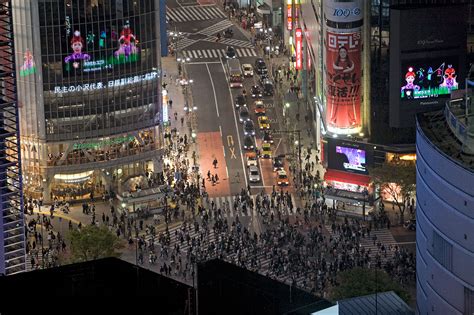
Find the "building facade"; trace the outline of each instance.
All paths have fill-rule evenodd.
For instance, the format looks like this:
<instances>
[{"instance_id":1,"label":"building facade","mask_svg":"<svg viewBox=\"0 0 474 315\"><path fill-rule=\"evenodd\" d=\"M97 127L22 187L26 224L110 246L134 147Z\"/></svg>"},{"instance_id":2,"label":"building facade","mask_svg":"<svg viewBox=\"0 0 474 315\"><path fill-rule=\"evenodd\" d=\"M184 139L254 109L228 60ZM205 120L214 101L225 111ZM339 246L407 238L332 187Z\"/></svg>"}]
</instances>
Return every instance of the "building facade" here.
<instances>
[{"instance_id":1,"label":"building facade","mask_svg":"<svg viewBox=\"0 0 474 315\"><path fill-rule=\"evenodd\" d=\"M15 41L17 59L21 61L17 67L22 144L21 148L26 187L29 195L47 201L53 199L81 199L119 193L130 188L134 180L146 174L161 171L161 134L160 125L161 93L159 1L103 0L74 1L69 0L14 0Z\"/></svg>"},{"instance_id":2,"label":"building facade","mask_svg":"<svg viewBox=\"0 0 474 315\"><path fill-rule=\"evenodd\" d=\"M23 210L22 182L19 143L19 131L15 69L15 58L13 40L13 27L11 1L0 1L0 57L2 70L0 74L0 197L0 275L8 275L24 271L26 267L25 236Z\"/></svg>"},{"instance_id":3,"label":"building facade","mask_svg":"<svg viewBox=\"0 0 474 315\"><path fill-rule=\"evenodd\" d=\"M418 116L416 149L417 159L416 253L417 261L417 314L474 314L474 274L471 269L474 264L474 186L474 161L472 154L474 147L474 125L466 125L464 104L449 103L444 110Z\"/></svg>"}]
</instances>

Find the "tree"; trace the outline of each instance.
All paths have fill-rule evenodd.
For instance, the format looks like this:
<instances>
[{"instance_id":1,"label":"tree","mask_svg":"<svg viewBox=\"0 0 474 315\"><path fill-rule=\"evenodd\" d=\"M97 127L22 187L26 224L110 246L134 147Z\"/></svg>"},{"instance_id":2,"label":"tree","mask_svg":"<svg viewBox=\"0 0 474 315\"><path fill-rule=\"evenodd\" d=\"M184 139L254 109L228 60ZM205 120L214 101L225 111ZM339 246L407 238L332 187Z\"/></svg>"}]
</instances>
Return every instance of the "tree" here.
<instances>
[{"instance_id":1,"label":"tree","mask_svg":"<svg viewBox=\"0 0 474 315\"><path fill-rule=\"evenodd\" d=\"M382 166L378 167L369 168L369 172L376 187L379 187L379 190L387 192L392 198L392 199L397 206L400 214L400 223L403 223L405 210L409 204L411 196L412 196L416 189L416 167L414 162L410 161L396 160L395 159L390 162L385 162Z\"/></svg>"},{"instance_id":2,"label":"tree","mask_svg":"<svg viewBox=\"0 0 474 315\"><path fill-rule=\"evenodd\" d=\"M331 288L330 293L330 299L334 301L349 298L373 294L377 292L382 292L393 291L402 298L405 302L410 303L410 297L409 293L393 280L389 274L382 270L376 269L368 269L359 267L340 272L337 277L337 286Z\"/></svg>"},{"instance_id":3,"label":"tree","mask_svg":"<svg viewBox=\"0 0 474 315\"><path fill-rule=\"evenodd\" d=\"M79 262L98 259L108 257L119 257L120 253L116 251L123 247L123 242L115 234L111 232L104 226L99 227L95 225L88 225L79 230L73 230L69 233L71 256L71 262Z\"/></svg>"}]
</instances>

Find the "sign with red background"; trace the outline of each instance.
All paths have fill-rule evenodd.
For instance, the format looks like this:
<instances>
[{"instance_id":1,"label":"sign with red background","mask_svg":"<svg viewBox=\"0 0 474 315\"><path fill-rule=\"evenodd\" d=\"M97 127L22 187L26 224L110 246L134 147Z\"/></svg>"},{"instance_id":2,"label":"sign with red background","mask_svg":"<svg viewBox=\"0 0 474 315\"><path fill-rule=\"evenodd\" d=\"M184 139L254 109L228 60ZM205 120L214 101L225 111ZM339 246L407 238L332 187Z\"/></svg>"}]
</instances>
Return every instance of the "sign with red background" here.
<instances>
[{"instance_id":1,"label":"sign with red background","mask_svg":"<svg viewBox=\"0 0 474 315\"><path fill-rule=\"evenodd\" d=\"M302 30L301 28L297 28L296 30L295 28L295 37L296 57L296 63L295 68L298 70L302 70Z\"/></svg>"},{"instance_id":2,"label":"sign with red background","mask_svg":"<svg viewBox=\"0 0 474 315\"><path fill-rule=\"evenodd\" d=\"M327 101L326 120L329 131L336 133L347 134L354 133L360 130L361 124L360 110L361 104L361 32L347 33L334 33L328 31L326 41L326 97Z\"/></svg>"},{"instance_id":3,"label":"sign with red background","mask_svg":"<svg viewBox=\"0 0 474 315\"><path fill-rule=\"evenodd\" d=\"M292 6L293 5L289 4L287 6L287 28L288 30L292 30L293 28L292 11Z\"/></svg>"}]
</instances>

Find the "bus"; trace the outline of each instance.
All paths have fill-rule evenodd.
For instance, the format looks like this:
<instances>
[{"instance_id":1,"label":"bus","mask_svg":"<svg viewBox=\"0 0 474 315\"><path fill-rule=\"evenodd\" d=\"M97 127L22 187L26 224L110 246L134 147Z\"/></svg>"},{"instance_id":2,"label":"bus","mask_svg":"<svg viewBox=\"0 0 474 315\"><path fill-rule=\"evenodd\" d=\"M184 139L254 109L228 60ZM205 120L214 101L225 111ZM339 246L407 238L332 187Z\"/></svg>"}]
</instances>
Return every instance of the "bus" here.
<instances>
[{"instance_id":1,"label":"bus","mask_svg":"<svg viewBox=\"0 0 474 315\"><path fill-rule=\"evenodd\" d=\"M230 86L231 88L235 87L239 87L239 88L243 87L243 75L240 63L238 59L228 59L227 62L227 67L228 69Z\"/></svg>"}]
</instances>

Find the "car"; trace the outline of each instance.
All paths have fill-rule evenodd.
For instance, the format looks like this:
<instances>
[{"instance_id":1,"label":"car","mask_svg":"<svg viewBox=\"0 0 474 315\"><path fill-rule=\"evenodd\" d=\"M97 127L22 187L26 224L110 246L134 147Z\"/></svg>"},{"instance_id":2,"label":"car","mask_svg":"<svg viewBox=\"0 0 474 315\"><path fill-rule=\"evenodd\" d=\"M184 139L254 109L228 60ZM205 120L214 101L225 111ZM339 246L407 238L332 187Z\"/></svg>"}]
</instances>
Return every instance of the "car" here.
<instances>
[{"instance_id":1,"label":"car","mask_svg":"<svg viewBox=\"0 0 474 315\"><path fill-rule=\"evenodd\" d=\"M257 74L262 75L260 74L268 73L268 70L264 60L261 58L257 58L255 62L255 67Z\"/></svg>"},{"instance_id":2,"label":"car","mask_svg":"<svg viewBox=\"0 0 474 315\"><path fill-rule=\"evenodd\" d=\"M260 116L258 117L258 121L259 129L261 130L266 129L266 130L270 129L270 124L269 120L267 116Z\"/></svg>"},{"instance_id":3,"label":"car","mask_svg":"<svg viewBox=\"0 0 474 315\"><path fill-rule=\"evenodd\" d=\"M245 150L254 150L255 146L254 138L252 136L248 135L247 135L244 137L243 144L244 142L243 146Z\"/></svg>"},{"instance_id":4,"label":"car","mask_svg":"<svg viewBox=\"0 0 474 315\"><path fill-rule=\"evenodd\" d=\"M265 81L267 80L271 80L270 79L267 73L265 73L261 75L260 74L259 83L262 87L263 86Z\"/></svg>"},{"instance_id":5,"label":"car","mask_svg":"<svg viewBox=\"0 0 474 315\"><path fill-rule=\"evenodd\" d=\"M241 106L239 110L239 120L242 124L243 123L246 121L250 120L250 114L248 108L244 106Z\"/></svg>"},{"instance_id":6,"label":"car","mask_svg":"<svg viewBox=\"0 0 474 315\"><path fill-rule=\"evenodd\" d=\"M263 96L262 91L260 87L256 85L252 86L251 90L251 94L252 98L261 98Z\"/></svg>"},{"instance_id":7,"label":"car","mask_svg":"<svg viewBox=\"0 0 474 315\"><path fill-rule=\"evenodd\" d=\"M244 135L250 135L255 136L255 129L254 124L252 120L247 120L246 122L245 120L243 127L244 131Z\"/></svg>"},{"instance_id":8,"label":"car","mask_svg":"<svg viewBox=\"0 0 474 315\"><path fill-rule=\"evenodd\" d=\"M246 98L241 94L239 94L235 99L235 105L236 109L239 109L240 107L247 106L246 102Z\"/></svg>"},{"instance_id":9,"label":"car","mask_svg":"<svg viewBox=\"0 0 474 315\"><path fill-rule=\"evenodd\" d=\"M263 94L266 96L273 96L274 90L273 82L270 80L265 80L263 84Z\"/></svg>"},{"instance_id":10,"label":"car","mask_svg":"<svg viewBox=\"0 0 474 315\"><path fill-rule=\"evenodd\" d=\"M271 145L268 143L263 143L262 146L260 157L263 158L272 158L272 154Z\"/></svg>"},{"instance_id":11,"label":"car","mask_svg":"<svg viewBox=\"0 0 474 315\"><path fill-rule=\"evenodd\" d=\"M273 136L270 131L266 130L264 133L264 134L262 138L263 143L267 143L272 144L274 143Z\"/></svg>"},{"instance_id":12,"label":"car","mask_svg":"<svg viewBox=\"0 0 474 315\"><path fill-rule=\"evenodd\" d=\"M246 152L246 159L247 167L253 166L257 166L257 157L255 152L253 151L249 152Z\"/></svg>"},{"instance_id":13,"label":"car","mask_svg":"<svg viewBox=\"0 0 474 315\"><path fill-rule=\"evenodd\" d=\"M258 100L254 102L255 106L254 111L257 116L264 115L266 114L266 109L264 104L262 100Z\"/></svg>"},{"instance_id":14,"label":"car","mask_svg":"<svg viewBox=\"0 0 474 315\"><path fill-rule=\"evenodd\" d=\"M288 186L289 184L289 180L287 174L285 170L281 169L282 170L277 171L277 184L280 186Z\"/></svg>"},{"instance_id":15,"label":"car","mask_svg":"<svg viewBox=\"0 0 474 315\"><path fill-rule=\"evenodd\" d=\"M260 182L260 176L259 169L255 166L250 166L249 169L249 180L251 183Z\"/></svg>"},{"instance_id":16,"label":"car","mask_svg":"<svg viewBox=\"0 0 474 315\"><path fill-rule=\"evenodd\" d=\"M226 58L231 59L236 58L236 53L235 49L231 46L227 46L226 53Z\"/></svg>"},{"instance_id":17,"label":"car","mask_svg":"<svg viewBox=\"0 0 474 315\"><path fill-rule=\"evenodd\" d=\"M252 77L254 74L253 68L251 64L244 64L242 65L243 75L246 77Z\"/></svg>"},{"instance_id":18,"label":"car","mask_svg":"<svg viewBox=\"0 0 474 315\"><path fill-rule=\"evenodd\" d=\"M284 156L278 156L273 159L273 171L275 171L275 172L280 170L283 169L284 165Z\"/></svg>"}]
</instances>

